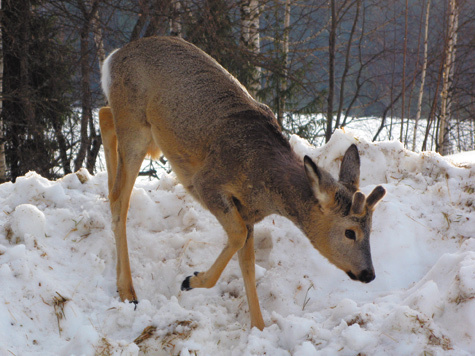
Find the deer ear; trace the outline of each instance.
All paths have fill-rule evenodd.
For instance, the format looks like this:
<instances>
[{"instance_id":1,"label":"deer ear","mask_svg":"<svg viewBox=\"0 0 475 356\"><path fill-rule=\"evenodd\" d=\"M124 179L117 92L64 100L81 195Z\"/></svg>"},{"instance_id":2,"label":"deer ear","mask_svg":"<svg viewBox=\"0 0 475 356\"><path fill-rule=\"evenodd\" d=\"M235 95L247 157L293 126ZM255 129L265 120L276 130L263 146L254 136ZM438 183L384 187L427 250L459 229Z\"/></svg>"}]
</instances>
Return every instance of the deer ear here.
<instances>
[{"instance_id":1,"label":"deer ear","mask_svg":"<svg viewBox=\"0 0 475 356\"><path fill-rule=\"evenodd\" d=\"M351 209L351 212L356 215L360 215L363 213L365 204L365 195L359 191L358 191L353 194Z\"/></svg>"},{"instance_id":2,"label":"deer ear","mask_svg":"<svg viewBox=\"0 0 475 356\"><path fill-rule=\"evenodd\" d=\"M366 200L366 204L368 208L368 209L373 210L379 202L384 196L386 192L386 190L381 186L377 186L370 194L367 198Z\"/></svg>"},{"instance_id":3,"label":"deer ear","mask_svg":"<svg viewBox=\"0 0 475 356\"><path fill-rule=\"evenodd\" d=\"M341 165L339 176L339 181L344 184L349 188L351 187L355 191L357 190L359 185L360 169L360 159L359 155L358 150L355 144L352 144L347 150L343 158Z\"/></svg>"},{"instance_id":4,"label":"deer ear","mask_svg":"<svg viewBox=\"0 0 475 356\"><path fill-rule=\"evenodd\" d=\"M304 164L306 175L312 189L314 195L318 200L323 208L327 207L334 203L335 187L335 183L332 177L328 173L321 169L316 165L310 157L306 156L304 158Z\"/></svg>"}]
</instances>

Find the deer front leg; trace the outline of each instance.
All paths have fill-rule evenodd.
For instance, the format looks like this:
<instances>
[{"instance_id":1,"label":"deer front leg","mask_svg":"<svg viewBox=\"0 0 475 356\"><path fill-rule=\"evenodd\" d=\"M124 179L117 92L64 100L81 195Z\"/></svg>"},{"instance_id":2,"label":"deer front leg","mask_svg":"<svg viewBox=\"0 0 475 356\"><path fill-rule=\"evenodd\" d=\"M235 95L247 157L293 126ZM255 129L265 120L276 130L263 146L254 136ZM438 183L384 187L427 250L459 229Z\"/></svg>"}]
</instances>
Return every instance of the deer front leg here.
<instances>
[{"instance_id":1,"label":"deer front leg","mask_svg":"<svg viewBox=\"0 0 475 356\"><path fill-rule=\"evenodd\" d=\"M237 209L231 201L229 201L229 206L222 210L211 210L221 223L228 236L228 240L226 245L212 266L205 272L197 273L196 271L193 276L188 276L183 282L181 286L181 290L190 290L194 288L210 288L214 286L228 263L236 252L238 251L244 246L248 232L247 228Z\"/></svg>"},{"instance_id":2,"label":"deer front leg","mask_svg":"<svg viewBox=\"0 0 475 356\"><path fill-rule=\"evenodd\" d=\"M248 235L244 247L238 251L239 261L245 286L251 321L251 327L256 327L260 330L263 330L265 326L261 312L256 288L255 273L255 260L254 243L253 228L249 227Z\"/></svg>"}]
</instances>

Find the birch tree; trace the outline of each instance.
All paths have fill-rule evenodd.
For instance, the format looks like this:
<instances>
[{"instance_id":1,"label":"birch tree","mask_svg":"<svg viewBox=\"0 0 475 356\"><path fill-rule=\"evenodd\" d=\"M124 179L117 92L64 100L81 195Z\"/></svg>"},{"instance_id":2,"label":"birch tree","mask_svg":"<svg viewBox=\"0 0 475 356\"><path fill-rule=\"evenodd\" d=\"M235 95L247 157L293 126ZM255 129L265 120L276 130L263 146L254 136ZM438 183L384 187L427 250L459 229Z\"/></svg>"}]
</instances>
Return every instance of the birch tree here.
<instances>
[{"instance_id":1,"label":"birch tree","mask_svg":"<svg viewBox=\"0 0 475 356\"><path fill-rule=\"evenodd\" d=\"M170 25L170 33L172 36L176 36L181 38L183 36L182 31L181 15L182 7L180 1L176 0L172 0L171 3L171 11L170 22L169 27Z\"/></svg>"},{"instance_id":2,"label":"birch tree","mask_svg":"<svg viewBox=\"0 0 475 356\"><path fill-rule=\"evenodd\" d=\"M102 65L106 57L103 40L103 32L101 26L99 10L99 6L95 7L91 17L91 25L98 58L100 68L102 68Z\"/></svg>"},{"instance_id":3,"label":"birch tree","mask_svg":"<svg viewBox=\"0 0 475 356\"><path fill-rule=\"evenodd\" d=\"M0 26L0 183L7 181L7 176L6 171L7 169L5 155L4 132L4 128L2 115L3 103L3 75L4 71L3 54L3 43L2 30L2 26ZM0 0L0 12L4 11L3 10L2 5L2 0Z\"/></svg>"},{"instance_id":4,"label":"birch tree","mask_svg":"<svg viewBox=\"0 0 475 356\"><path fill-rule=\"evenodd\" d=\"M405 91L406 85L405 87L406 71L407 53L408 31L408 11L409 9L408 0L406 0L405 5L405 25L404 36L403 57L402 80L402 92L401 115L400 139L400 142L404 143L403 134L404 133L405 101L406 95Z\"/></svg>"},{"instance_id":5,"label":"birch tree","mask_svg":"<svg viewBox=\"0 0 475 356\"><path fill-rule=\"evenodd\" d=\"M291 0L285 0L284 13L284 24L282 38L282 46L277 45L276 47L279 48L281 47L282 54L282 76L279 81L278 84L279 87L277 93L278 96L277 119L280 125L283 127L284 118L284 114L286 109L286 103L288 96L288 78L290 66L289 55L290 26L291 6ZM278 41L278 39L274 39L274 41Z\"/></svg>"},{"instance_id":6,"label":"birch tree","mask_svg":"<svg viewBox=\"0 0 475 356\"><path fill-rule=\"evenodd\" d=\"M428 0L426 7L425 25L424 40L424 45L423 64L421 74L421 80L418 98L417 109L414 125L414 129L412 146L412 150L415 151L416 147L416 141L418 125L421 116L423 96L427 69L428 57L428 40L430 12L431 0Z\"/></svg>"},{"instance_id":7,"label":"birch tree","mask_svg":"<svg viewBox=\"0 0 475 356\"><path fill-rule=\"evenodd\" d=\"M260 41L259 30L260 18L259 0L243 0L241 3L241 43L255 58L260 54ZM255 97L260 88L260 82L261 70L259 67L255 66L252 71L250 81L247 85L247 87L251 95Z\"/></svg>"},{"instance_id":8,"label":"birch tree","mask_svg":"<svg viewBox=\"0 0 475 356\"><path fill-rule=\"evenodd\" d=\"M458 8L456 0L449 0L449 10L447 36L445 51L445 58L443 70L441 97L441 105L438 147L438 152L444 155L449 154L450 146L449 132L448 128L451 117L451 105L452 97L451 92L455 66L455 56L457 40L458 14Z\"/></svg>"},{"instance_id":9,"label":"birch tree","mask_svg":"<svg viewBox=\"0 0 475 356\"><path fill-rule=\"evenodd\" d=\"M335 86L335 67L336 45L336 34L337 28L336 7L335 0L330 0L330 6L331 18L329 36L329 48L328 52L329 56L329 71L327 105L327 119L325 135L325 142L329 141L332 135L333 131L333 106Z\"/></svg>"}]
</instances>

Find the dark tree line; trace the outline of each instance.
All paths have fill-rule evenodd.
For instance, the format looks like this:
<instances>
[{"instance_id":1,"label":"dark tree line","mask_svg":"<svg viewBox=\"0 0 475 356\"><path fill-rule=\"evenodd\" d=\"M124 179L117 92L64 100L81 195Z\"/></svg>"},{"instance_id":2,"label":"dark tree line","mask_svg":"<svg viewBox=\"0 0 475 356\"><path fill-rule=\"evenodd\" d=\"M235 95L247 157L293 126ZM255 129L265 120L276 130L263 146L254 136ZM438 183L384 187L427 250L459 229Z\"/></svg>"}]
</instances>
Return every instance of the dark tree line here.
<instances>
[{"instance_id":1,"label":"dark tree line","mask_svg":"<svg viewBox=\"0 0 475 356\"><path fill-rule=\"evenodd\" d=\"M475 83L475 4L467 0L325 0L309 1L205 0L201 1L179 0L1 0L1 63L0 180L13 180L31 170L52 179L84 167L93 173L98 165L101 141L95 110L104 104L99 81L100 65L109 51L141 37L160 35L180 36L202 48L216 59L242 82L253 95L270 106L286 132L298 134L316 143L328 141L335 129L345 127L359 117L377 117L380 123L373 133L374 140L399 139L411 150L432 149L445 154L455 151L474 149ZM424 140L419 143L414 132Z\"/></svg>"},{"instance_id":2,"label":"dark tree line","mask_svg":"<svg viewBox=\"0 0 475 356\"><path fill-rule=\"evenodd\" d=\"M40 12L34 14L31 10L35 3L28 1L3 0L2 5L3 70L2 117L5 155L9 178L13 179L32 170L50 178L57 174L60 166L65 173L71 172L71 167L67 164L72 142L68 142L67 123L75 117L72 82L75 69L70 57L72 50L71 44L58 38L61 25L56 18Z\"/></svg>"}]
</instances>

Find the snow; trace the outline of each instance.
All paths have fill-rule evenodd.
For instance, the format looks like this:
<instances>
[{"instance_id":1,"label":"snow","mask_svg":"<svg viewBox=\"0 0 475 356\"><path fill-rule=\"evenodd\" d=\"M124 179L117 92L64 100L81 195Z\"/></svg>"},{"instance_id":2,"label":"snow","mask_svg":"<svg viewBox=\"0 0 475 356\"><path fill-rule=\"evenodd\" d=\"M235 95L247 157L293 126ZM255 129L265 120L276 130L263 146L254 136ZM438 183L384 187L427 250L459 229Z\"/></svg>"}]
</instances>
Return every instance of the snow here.
<instances>
[{"instance_id":1,"label":"snow","mask_svg":"<svg viewBox=\"0 0 475 356\"><path fill-rule=\"evenodd\" d=\"M1 184L0 250L0 355L278 355L419 355L473 355L475 349L475 153L446 159L431 151L418 154L405 150L399 142L371 143L349 131L337 131L327 145L316 149L297 136L291 137L291 144L300 156L307 154L336 177L341 157L351 143L357 143L361 157L361 190L367 194L380 183L388 192L373 215L372 252L377 279L368 285L352 281L341 271L327 262L292 223L278 215L269 217L255 227L258 291L266 327L263 331L250 328L246 297L237 259L233 259L214 288L180 292L182 279L194 272L207 269L225 244L224 232L214 217L190 197L172 174L163 173L160 180L139 180L133 192L128 222L129 249L135 286L140 302L134 311L134 304L120 302L115 285L115 246L107 197L107 174L102 172L93 177L83 170L52 182L32 172L12 183Z\"/></svg>"}]
</instances>

